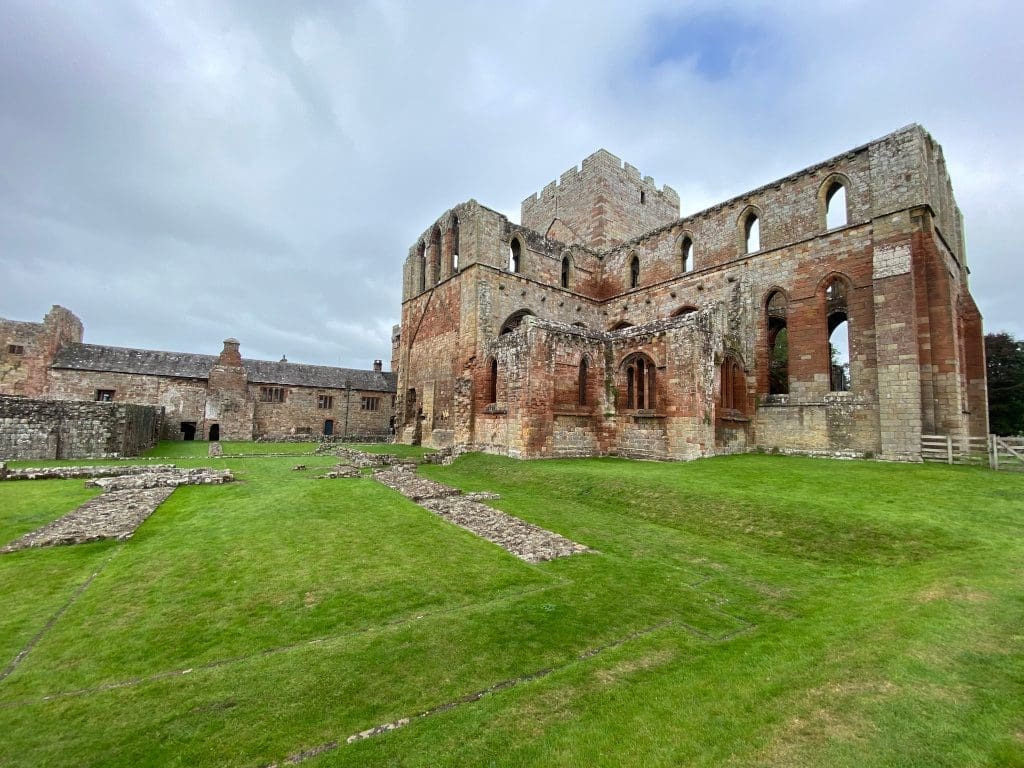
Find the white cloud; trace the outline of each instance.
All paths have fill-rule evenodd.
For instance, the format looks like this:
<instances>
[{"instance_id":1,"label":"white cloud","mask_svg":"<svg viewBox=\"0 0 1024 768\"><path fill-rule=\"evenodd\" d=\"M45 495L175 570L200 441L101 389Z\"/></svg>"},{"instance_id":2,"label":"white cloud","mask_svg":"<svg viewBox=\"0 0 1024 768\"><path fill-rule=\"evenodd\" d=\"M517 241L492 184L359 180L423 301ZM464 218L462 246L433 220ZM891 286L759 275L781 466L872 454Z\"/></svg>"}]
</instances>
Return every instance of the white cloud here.
<instances>
[{"instance_id":1,"label":"white cloud","mask_svg":"<svg viewBox=\"0 0 1024 768\"><path fill-rule=\"evenodd\" d=\"M1024 335L1016 289L1024 278L1015 246L1024 203L1018 145L1024 56L1014 37L1024 13L1011 3L906 3L891 24L892 6L874 0L799 7L759 2L514 3L510 4L376 2L343 6L313 2L122 2L85 9L75 4L6 3L0 10L0 216L3 316L37 320L57 300L82 315L90 341L215 352L228 334L243 340L245 354L363 367L390 354L390 326L399 316L401 266L409 245L442 211L471 196L516 218L520 201L602 146L681 192L684 213L700 209L913 122L922 122L944 146L966 222L973 289L989 327ZM686 47L654 63L651 53L669 29L671 45L691 46L686 36L710 29L729 58L712 62L715 50Z\"/></svg>"}]
</instances>

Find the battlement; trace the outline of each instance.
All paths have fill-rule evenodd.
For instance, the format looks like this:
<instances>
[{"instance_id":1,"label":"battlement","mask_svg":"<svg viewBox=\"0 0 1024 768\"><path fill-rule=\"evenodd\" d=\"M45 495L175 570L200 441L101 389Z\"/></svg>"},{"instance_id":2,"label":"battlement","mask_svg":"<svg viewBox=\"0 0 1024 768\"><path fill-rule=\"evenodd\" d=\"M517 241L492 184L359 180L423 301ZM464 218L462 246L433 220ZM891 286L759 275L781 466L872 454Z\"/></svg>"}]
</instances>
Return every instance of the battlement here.
<instances>
[{"instance_id":1,"label":"battlement","mask_svg":"<svg viewBox=\"0 0 1024 768\"><path fill-rule=\"evenodd\" d=\"M578 235L575 243L597 249L610 247L678 218L680 203L678 193L667 185L659 189L651 176L642 176L639 170L606 150L600 149L583 160L581 165L570 168L540 191L524 199L521 206L522 225L544 234L557 219Z\"/></svg>"}]
</instances>

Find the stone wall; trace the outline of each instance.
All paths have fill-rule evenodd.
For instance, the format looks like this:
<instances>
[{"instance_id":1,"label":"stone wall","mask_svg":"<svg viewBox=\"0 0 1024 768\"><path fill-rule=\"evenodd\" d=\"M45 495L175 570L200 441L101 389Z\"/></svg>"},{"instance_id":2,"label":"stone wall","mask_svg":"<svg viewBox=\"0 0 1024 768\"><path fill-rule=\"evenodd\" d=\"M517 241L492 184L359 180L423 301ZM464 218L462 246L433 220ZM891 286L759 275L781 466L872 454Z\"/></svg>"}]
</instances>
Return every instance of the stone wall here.
<instances>
[{"instance_id":1,"label":"stone wall","mask_svg":"<svg viewBox=\"0 0 1024 768\"><path fill-rule=\"evenodd\" d=\"M453 445L527 456L615 453L681 458L758 448L916 460L922 433L983 434L987 426L981 317L968 291L962 225L940 147L916 124L690 216L645 218L644 204L670 206L670 190L655 199L653 181L601 151L525 202L522 226L472 201L457 207L461 234L460 269L445 272L430 264L443 220L426 231L406 261L402 326L396 330L393 356L399 373L398 440L442 447ZM657 366L660 414L623 414L623 358L634 353L649 354ZM849 348L848 391L834 391L830 339L837 306L828 286L841 284ZM783 393L771 385L769 298L782 295L789 354ZM591 413L571 404L575 367L583 355L597 356L593 376L605 376ZM757 216L761 239L748 251L744 226L751 216ZM673 318L691 313L701 317L693 333L672 325ZM522 316L538 318L521 338L511 319ZM509 269L509 247L515 241L520 253L518 270ZM489 369L496 361L502 373L492 396ZM842 206L830 196L838 185L845 191ZM736 385L725 386L726 361ZM615 230L618 215L629 232Z\"/></svg>"},{"instance_id":2,"label":"stone wall","mask_svg":"<svg viewBox=\"0 0 1024 768\"><path fill-rule=\"evenodd\" d=\"M332 435L339 439L368 438L383 438L390 434L393 394L385 392L296 387L289 387L284 402L264 402L260 400L260 386L250 384L250 398L255 404L255 429L257 437L270 438L304 434L310 434L316 438L325 433L326 421L331 420L329 428Z\"/></svg>"},{"instance_id":3,"label":"stone wall","mask_svg":"<svg viewBox=\"0 0 1024 768\"><path fill-rule=\"evenodd\" d=\"M138 455L154 445L159 434L162 414L159 408L125 403L42 400L0 395L0 459L100 458Z\"/></svg>"},{"instance_id":4,"label":"stone wall","mask_svg":"<svg viewBox=\"0 0 1024 768\"><path fill-rule=\"evenodd\" d=\"M561 175L560 179L545 186L541 192L524 199L521 208L521 221L523 226L545 235L556 234L549 231L557 222L559 239L568 244L578 244L600 250L616 245L676 219L679 214L679 196L668 185L659 191L650 176L642 178L638 170L605 150L600 150L583 160L579 168L573 167Z\"/></svg>"},{"instance_id":5,"label":"stone wall","mask_svg":"<svg viewBox=\"0 0 1024 768\"><path fill-rule=\"evenodd\" d=\"M51 369L49 396L57 399L70 400L95 400L97 390L112 390L114 401L156 406L163 409L165 416L162 423L162 439L182 440L182 423L196 424L196 439L204 439L207 433L206 414L207 387L205 380L110 372Z\"/></svg>"},{"instance_id":6,"label":"stone wall","mask_svg":"<svg viewBox=\"0 0 1024 768\"><path fill-rule=\"evenodd\" d=\"M0 394L39 396L47 393L48 381L48 368L61 345L70 342L82 342L83 328L81 321L67 309L54 304L41 323L16 321L0 318Z\"/></svg>"}]
</instances>

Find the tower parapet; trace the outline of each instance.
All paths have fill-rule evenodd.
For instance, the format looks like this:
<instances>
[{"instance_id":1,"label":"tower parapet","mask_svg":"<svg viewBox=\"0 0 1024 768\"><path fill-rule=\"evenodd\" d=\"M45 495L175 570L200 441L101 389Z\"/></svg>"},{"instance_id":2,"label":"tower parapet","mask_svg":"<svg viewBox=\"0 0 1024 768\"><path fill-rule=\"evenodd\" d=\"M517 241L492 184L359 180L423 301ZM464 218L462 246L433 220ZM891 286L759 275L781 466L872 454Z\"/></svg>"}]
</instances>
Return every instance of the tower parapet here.
<instances>
[{"instance_id":1,"label":"tower parapet","mask_svg":"<svg viewBox=\"0 0 1024 768\"><path fill-rule=\"evenodd\" d=\"M572 242L597 250L606 250L679 218L679 197L677 192L666 184L659 190L651 176L642 176L639 170L606 150L601 149L584 159L580 167L575 166L521 203L521 225L546 235L556 222L560 222L560 239L564 239L566 227L575 236Z\"/></svg>"}]
</instances>

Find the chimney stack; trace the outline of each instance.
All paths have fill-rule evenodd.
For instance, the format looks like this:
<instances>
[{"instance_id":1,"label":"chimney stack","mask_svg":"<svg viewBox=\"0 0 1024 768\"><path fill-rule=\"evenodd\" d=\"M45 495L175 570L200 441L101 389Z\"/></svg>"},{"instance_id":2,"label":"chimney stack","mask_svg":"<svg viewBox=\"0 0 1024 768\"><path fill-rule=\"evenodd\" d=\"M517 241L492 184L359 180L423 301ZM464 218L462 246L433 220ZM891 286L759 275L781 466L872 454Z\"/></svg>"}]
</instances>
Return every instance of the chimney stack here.
<instances>
[{"instance_id":1,"label":"chimney stack","mask_svg":"<svg viewBox=\"0 0 1024 768\"><path fill-rule=\"evenodd\" d=\"M229 338L223 341L224 346L218 360L218 365L227 366L240 367L242 363L239 349L240 343L237 339Z\"/></svg>"},{"instance_id":2,"label":"chimney stack","mask_svg":"<svg viewBox=\"0 0 1024 768\"><path fill-rule=\"evenodd\" d=\"M378 359L379 360L374 360L373 367L374 372L378 372L378 373L382 371L382 361Z\"/></svg>"}]
</instances>

